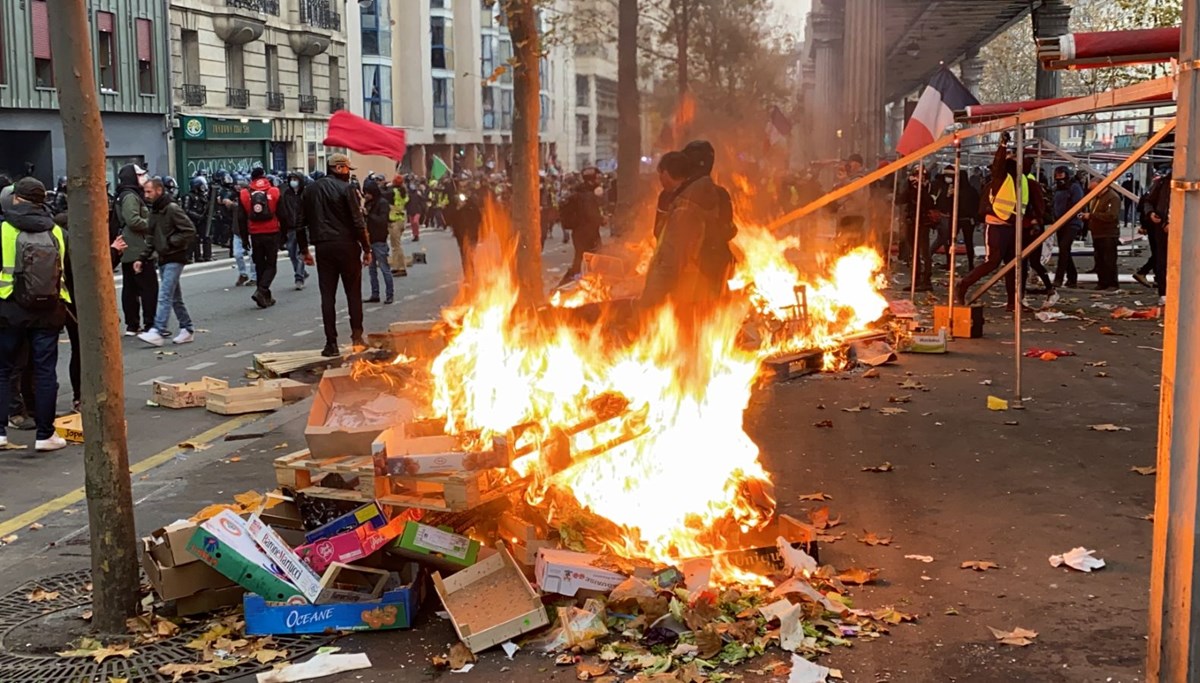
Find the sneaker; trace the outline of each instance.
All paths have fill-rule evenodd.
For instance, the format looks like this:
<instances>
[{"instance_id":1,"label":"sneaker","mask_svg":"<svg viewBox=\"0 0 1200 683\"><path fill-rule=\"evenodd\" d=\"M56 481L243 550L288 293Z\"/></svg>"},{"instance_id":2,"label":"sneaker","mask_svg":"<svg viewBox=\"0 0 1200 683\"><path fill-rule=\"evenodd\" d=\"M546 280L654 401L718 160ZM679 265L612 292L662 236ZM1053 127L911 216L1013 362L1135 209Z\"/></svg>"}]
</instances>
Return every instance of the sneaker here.
<instances>
[{"instance_id":1,"label":"sneaker","mask_svg":"<svg viewBox=\"0 0 1200 683\"><path fill-rule=\"evenodd\" d=\"M336 343L330 342L326 344L321 353L322 357L335 357L340 355L340 352Z\"/></svg>"},{"instance_id":2,"label":"sneaker","mask_svg":"<svg viewBox=\"0 0 1200 683\"><path fill-rule=\"evenodd\" d=\"M35 441L35 451L42 452L55 451L66 447L68 444L64 439L56 434L46 439L39 439Z\"/></svg>"},{"instance_id":3,"label":"sneaker","mask_svg":"<svg viewBox=\"0 0 1200 683\"><path fill-rule=\"evenodd\" d=\"M189 343L194 341L194 332L183 328L178 335L173 338L172 343L175 344L182 344Z\"/></svg>"},{"instance_id":4,"label":"sneaker","mask_svg":"<svg viewBox=\"0 0 1200 683\"><path fill-rule=\"evenodd\" d=\"M1060 301L1061 297L1055 290L1051 290L1045 299L1044 308L1048 308L1053 306Z\"/></svg>"},{"instance_id":5,"label":"sneaker","mask_svg":"<svg viewBox=\"0 0 1200 683\"><path fill-rule=\"evenodd\" d=\"M378 295L375 295L363 300L363 303L379 303L380 299Z\"/></svg>"},{"instance_id":6,"label":"sneaker","mask_svg":"<svg viewBox=\"0 0 1200 683\"><path fill-rule=\"evenodd\" d=\"M153 346L160 347L164 344L165 339L158 331L153 328L138 335L138 338L144 342Z\"/></svg>"},{"instance_id":7,"label":"sneaker","mask_svg":"<svg viewBox=\"0 0 1200 683\"><path fill-rule=\"evenodd\" d=\"M299 291L305 289L305 283L302 279L302 281L297 281L295 284L295 290Z\"/></svg>"},{"instance_id":8,"label":"sneaker","mask_svg":"<svg viewBox=\"0 0 1200 683\"><path fill-rule=\"evenodd\" d=\"M0 449L4 449L8 447L9 442L8 441L8 437L5 435L0 436Z\"/></svg>"},{"instance_id":9,"label":"sneaker","mask_svg":"<svg viewBox=\"0 0 1200 683\"><path fill-rule=\"evenodd\" d=\"M257 282L256 279L251 278L247 280L246 285L247 286L256 286Z\"/></svg>"},{"instance_id":10,"label":"sneaker","mask_svg":"<svg viewBox=\"0 0 1200 683\"><path fill-rule=\"evenodd\" d=\"M267 308L269 304L267 299L264 297L260 291L255 291L255 293L250 297L255 304L261 309Z\"/></svg>"},{"instance_id":11,"label":"sneaker","mask_svg":"<svg viewBox=\"0 0 1200 683\"><path fill-rule=\"evenodd\" d=\"M9 428L25 431L36 429L36 423L34 419L30 417L17 415L17 416L10 417L8 425Z\"/></svg>"},{"instance_id":12,"label":"sneaker","mask_svg":"<svg viewBox=\"0 0 1200 683\"><path fill-rule=\"evenodd\" d=\"M392 304L394 303L394 299L392 296L388 296L383 302L383 304L388 305Z\"/></svg>"},{"instance_id":13,"label":"sneaker","mask_svg":"<svg viewBox=\"0 0 1200 683\"><path fill-rule=\"evenodd\" d=\"M250 283L248 276L244 275L239 275L237 281L235 282L235 286L244 286Z\"/></svg>"},{"instance_id":14,"label":"sneaker","mask_svg":"<svg viewBox=\"0 0 1200 683\"><path fill-rule=\"evenodd\" d=\"M134 328L126 328L125 333L124 331L124 336L129 337L133 337L138 335L138 330Z\"/></svg>"},{"instance_id":15,"label":"sneaker","mask_svg":"<svg viewBox=\"0 0 1200 683\"><path fill-rule=\"evenodd\" d=\"M1133 279L1140 284L1147 288L1154 288L1151 282L1147 276L1141 273L1136 273L1133 275Z\"/></svg>"}]
</instances>

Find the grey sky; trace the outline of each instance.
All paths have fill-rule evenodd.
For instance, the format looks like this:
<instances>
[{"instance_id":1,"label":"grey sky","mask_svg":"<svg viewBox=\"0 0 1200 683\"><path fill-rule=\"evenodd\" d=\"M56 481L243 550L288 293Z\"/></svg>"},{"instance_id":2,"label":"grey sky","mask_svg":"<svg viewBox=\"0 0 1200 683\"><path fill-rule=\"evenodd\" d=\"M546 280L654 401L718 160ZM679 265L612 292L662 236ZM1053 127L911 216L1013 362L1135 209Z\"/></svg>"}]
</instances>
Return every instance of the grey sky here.
<instances>
[{"instance_id":1,"label":"grey sky","mask_svg":"<svg viewBox=\"0 0 1200 683\"><path fill-rule=\"evenodd\" d=\"M801 39L804 28L804 19L811 6L811 0L772 0L774 6L773 11L777 23L796 35L796 39Z\"/></svg>"}]
</instances>

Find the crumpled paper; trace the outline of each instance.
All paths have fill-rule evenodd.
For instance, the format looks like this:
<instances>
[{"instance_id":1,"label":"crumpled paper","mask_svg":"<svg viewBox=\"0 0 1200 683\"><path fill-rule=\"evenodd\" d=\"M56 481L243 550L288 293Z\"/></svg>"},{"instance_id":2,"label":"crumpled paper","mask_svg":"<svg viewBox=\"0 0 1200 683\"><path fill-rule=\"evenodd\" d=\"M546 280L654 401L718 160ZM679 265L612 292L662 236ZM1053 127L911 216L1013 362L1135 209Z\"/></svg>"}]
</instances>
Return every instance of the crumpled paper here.
<instances>
[{"instance_id":1,"label":"crumpled paper","mask_svg":"<svg viewBox=\"0 0 1200 683\"><path fill-rule=\"evenodd\" d=\"M792 670L786 683L826 683L831 670L826 667L818 665L809 661L798 655L793 654L792 659Z\"/></svg>"},{"instance_id":2,"label":"crumpled paper","mask_svg":"<svg viewBox=\"0 0 1200 683\"><path fill-rule=\"evenodd\" d=\"M1105 561L1092 555L1097 551L1086 549L1082 547L1077 547L1063 554L1049 556L1049 562L1054 567L1065 565L1082 572L1089 573L1093 570L1105 567Z\"/></svg>"}]
</instances>

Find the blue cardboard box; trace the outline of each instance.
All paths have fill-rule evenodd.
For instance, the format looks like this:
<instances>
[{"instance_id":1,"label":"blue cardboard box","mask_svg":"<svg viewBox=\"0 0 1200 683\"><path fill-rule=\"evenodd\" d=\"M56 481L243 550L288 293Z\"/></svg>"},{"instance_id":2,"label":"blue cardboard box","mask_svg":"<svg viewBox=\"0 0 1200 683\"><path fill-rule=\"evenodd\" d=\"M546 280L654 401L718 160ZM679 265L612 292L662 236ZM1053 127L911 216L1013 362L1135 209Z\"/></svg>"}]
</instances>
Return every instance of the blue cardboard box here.
<instances>
[{"instance_id":1,"label":"blue cardboard box","mask_svg":"<svg viewBox=\"0 0 1200 683\"><path fill-rule=\"evenodd\" d=\"M388 523L388 518L376 502L371 502L360 507L335 519L320 527L305 534L306 544L311 544L355 529L369 523L373 529L380 529Z\"/></svg>"},{"instance_id":2,"label":"blue cardboard box","mask_svg":"<svg viewBox=\"0 0 1200 683\"><path fill-rule=\"evenodd\" d=\"M290 634L314 634L335 631L366 631L404 629L410 628L424 597L425 572L418 563L407 563L401 572L393 574L393 579L379 600L367 602L293 605L268 602L258 595L247 592L243 600L246 633L253 635Z\"/></svg>"}]
</instances>

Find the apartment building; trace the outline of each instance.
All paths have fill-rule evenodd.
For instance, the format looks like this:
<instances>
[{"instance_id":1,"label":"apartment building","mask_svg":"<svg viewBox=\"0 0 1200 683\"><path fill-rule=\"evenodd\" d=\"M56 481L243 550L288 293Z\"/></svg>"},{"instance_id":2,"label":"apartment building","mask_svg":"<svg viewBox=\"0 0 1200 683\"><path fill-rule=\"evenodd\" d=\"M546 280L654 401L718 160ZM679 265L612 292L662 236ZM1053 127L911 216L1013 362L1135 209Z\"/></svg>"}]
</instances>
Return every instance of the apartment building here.
<instances>
[{"instance_id":1,"label":"apartment building","mask_svg":"<svg viewBox=\"0 0 1200 683\"><path fill-rule=\"evenodd\" d=\"M138 163L160 173L169 172L166 136L170 121L166 0L89 0L88 5L95 72L104 131L109 181L114 181L117 168L126 163ZM49 37L56 28L45 0L0 1L0 171L15 178L32 174L50 186L66 169L66 154L54 75L54 57Z\"/></svg>"},{"instance_id":2,"label":"apartment building","mask_svg":"<svg viewBox=\"0 0 1200 683\"><path fill-rule=\"evenodd\" d=\"M346 0L170 0L171 76L174 98L173 148L175 173L186 178L200 170L246 172L257 163L275 170L323 170L329 152L323 145L329 115L346 107L347 42L343 16Z\"/></svg>"}]
</instances>

